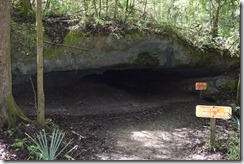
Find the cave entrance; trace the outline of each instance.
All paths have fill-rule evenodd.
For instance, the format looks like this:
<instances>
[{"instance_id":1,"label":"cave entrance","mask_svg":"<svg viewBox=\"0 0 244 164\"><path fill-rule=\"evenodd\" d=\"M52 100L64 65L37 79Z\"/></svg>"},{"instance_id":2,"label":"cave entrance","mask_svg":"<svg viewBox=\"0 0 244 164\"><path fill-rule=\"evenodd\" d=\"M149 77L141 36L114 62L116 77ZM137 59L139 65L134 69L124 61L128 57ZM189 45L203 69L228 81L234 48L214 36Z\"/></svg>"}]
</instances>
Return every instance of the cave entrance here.
<instances>
[{"instance_id":1,"label":"cave entrance","mask_svg":"<svg viewBox=\"0 0 244 164\"><path fill-rule=\"evenodd\" d=\"M176 92L177 86L178 88L177 83L178 83L186 78L178 73L159 70L147 69L135 69L131 70L122 70L124 71L116 70L111 70L104 72L103 76L107 83L108 84L113 87L123 90L130 93L131 94L144 96L145 95L162 95L167 96L167 94L172 94L170 93Z\"/></svg>"},{"instance_id":2,"label":"cave entrance","mask_svg":"<svg viewBox=\"0 0 244 164\"><path fill-rule=\"evenodd\" d=\"M65 113L71 115L85 115L96 114L119 113L138 111L162 107L166 103L172 103L178 101L186 101L193 98L189 95L187 95L179 89L181 82L188 78L189 78L177 72L149 69L135 69L131 70L107 70L99 74L95 73L89 73L82 71L54 72L47 73L44 75L45 87L46 113ZM21 106L24 111L29 110L33 111L35 108L35 101L33 88L30 82L19 85L13 89L16 102ZM33 84L36 84L35 79L37 78L33 76Z\"/></svg>"}]
</instances>

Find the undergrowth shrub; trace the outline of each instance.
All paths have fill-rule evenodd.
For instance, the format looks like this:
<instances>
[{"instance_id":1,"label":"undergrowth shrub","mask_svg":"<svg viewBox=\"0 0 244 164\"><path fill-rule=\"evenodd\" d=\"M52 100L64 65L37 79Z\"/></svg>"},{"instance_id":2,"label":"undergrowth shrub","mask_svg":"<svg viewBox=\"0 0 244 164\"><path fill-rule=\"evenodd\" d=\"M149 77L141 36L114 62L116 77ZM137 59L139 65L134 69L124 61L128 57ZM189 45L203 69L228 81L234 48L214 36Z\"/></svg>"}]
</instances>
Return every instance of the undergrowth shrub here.
<instances>
[{"instance_id":1,"label":"undergrowth shrub","mask_svg":"<svg viewBox=\"0 0 244 164\"><path fill-rule=\"evenodd\" d=\"M26 134L31 140L34 144L35 145L32 145L28 146L28 150L30 151L30 156L32 155L36 156L36 160L55 160L67 147L71 142L71 140L67 143L61 148L62 142L63 144L63 139L65 135L65 132L63 132L57 129L54 129L50 138L49 140L47 133L46 134L45 130L40 131L38 135L37 133L36 139L35 139L28 134L26 132Z\"/></svg>"}]
</instances>

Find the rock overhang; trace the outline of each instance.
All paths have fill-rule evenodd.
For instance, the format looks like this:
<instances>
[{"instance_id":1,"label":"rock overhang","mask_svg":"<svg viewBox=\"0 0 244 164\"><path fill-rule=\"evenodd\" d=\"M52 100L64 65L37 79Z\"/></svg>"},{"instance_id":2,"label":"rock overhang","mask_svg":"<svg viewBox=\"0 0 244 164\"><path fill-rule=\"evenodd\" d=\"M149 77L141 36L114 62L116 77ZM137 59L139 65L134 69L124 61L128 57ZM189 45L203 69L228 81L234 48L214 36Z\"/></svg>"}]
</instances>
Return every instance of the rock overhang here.
<instances>
[{"instance_id":1,"label":"rock overhang","mask_svg":"<svg viewBox=\"0 0 244 164\"><path fill-rule=\"evenodd\" d=\"M215 75L227 71L231 69L239 64L239 59L227 55L223 56L217 52L207 51L203 51L196 47L189 46L163 36L154 34L152 35L132 34L121 37L118 37L113 34L106 36L92 36L86 37L82 33L75 31L70 31L64 40L63 45L53 45L51 44L44 47L44 73L47 73L57 71L83 71L87 73L96 73L103 72L107 70L118 70L139 69L143 69L147 68L164 70L170 72L177 72L186 76L195 76L199 74L199 76ZM12 71L14 76L28 76L36 74L36 59L35 55L21 57L18 53L19 49L24 48L17 45L12 45L12 59ZM82 50L83 48L89 51Z\"/></svg>"}]
</instances>

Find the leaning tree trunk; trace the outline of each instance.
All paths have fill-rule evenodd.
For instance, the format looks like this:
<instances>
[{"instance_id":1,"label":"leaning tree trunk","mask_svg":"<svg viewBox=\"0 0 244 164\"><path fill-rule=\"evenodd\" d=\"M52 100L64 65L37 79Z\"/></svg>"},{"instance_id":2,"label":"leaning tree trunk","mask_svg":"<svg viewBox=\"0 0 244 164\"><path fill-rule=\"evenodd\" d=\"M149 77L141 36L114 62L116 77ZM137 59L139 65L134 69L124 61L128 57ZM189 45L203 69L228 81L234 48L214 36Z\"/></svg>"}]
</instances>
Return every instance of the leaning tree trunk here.
<instances>
[{"instance_id":1,"label":"leaning tree trunk","mask_svg":"<svg viewBox=\"0 0 244 164\"><path fill-rule=\"evenodd\" d=\"M0 0L0 30L1 28L0 36L1 40L0 41L0 113L1 111L0 118L0 128L1 128L5 125L7 125L11 127L15 127L17 123L20 119L24 120L28 120L28 119L23 113L17 105L13 97L12 92L12 80L11 67L10 46L10 0Z\"/></svg>"}]
</instances>

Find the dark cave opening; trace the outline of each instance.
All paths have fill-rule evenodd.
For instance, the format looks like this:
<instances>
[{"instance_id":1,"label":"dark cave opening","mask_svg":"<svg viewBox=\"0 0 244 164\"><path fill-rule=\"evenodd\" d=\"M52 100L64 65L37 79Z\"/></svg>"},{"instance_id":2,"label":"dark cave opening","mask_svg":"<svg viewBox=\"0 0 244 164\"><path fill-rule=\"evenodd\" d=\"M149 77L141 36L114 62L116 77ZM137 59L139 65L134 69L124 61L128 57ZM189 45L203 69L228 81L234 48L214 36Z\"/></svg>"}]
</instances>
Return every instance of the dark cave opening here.
<instances>
[{"instance_id":1,"label":"dark cave opening","mask_svg":"<svg viewBox=\"0 0 244 164\"><path fill-rule=\"evenodd\" d=\"M47 92L55 88L63 89L67 87L77 86L82 85L82 82L94 83L99 84L105 84L110 86L119 88L123 90L132 91L136 91L141 92L139 91L157 92L160 88L167 90L172 87L175 88L177 84L181 81L189 78L200 77L202 76L197 76L190 72L182 74L182 72L174 71L163 70L157 69L158 70L152 69L132 69L128 70L109 70L103 71L100 73L96 73L100 71L78 71L80 70L72 71L54 72L44 73L44 90ZM14 94L17 94L21 92L33 92L33 86L36 91L36 75L29 77L24 77L27 79L23 83L15 82L16 79L12 78L14 82L13 89Z\"/></svg>"},{"instance_id":2,"label":"dark cave opening","mask_svg":"<svg viewBox=\"0 0 244 164\"><path fill-rule=\"evenodd\" d=\"M161 106L165 102L173 102L181 99L187 102L189 93L184 93L180 88L183 82L192 78L197 78L196 74L189 72L187 74L177 71L156 69L142 69L120 70L110 70L112 69L103 71L99 70L85 71L78 71L52 72L44 74L44 84L45 100L47 111L56 111L69 112L76 115L79 110L79 114L91 114L104 112L108 111L113 112L117 111L122 112L127 112L133 110L142 110ZM36 102L35 94L37 93L36 88L36 76L32 76L27 82L13 86L13 94L16 101L22 108L30 110L35 110ZM194 81L192 81L192 86L194 86Z\"/></svg>"}]
</instances>

